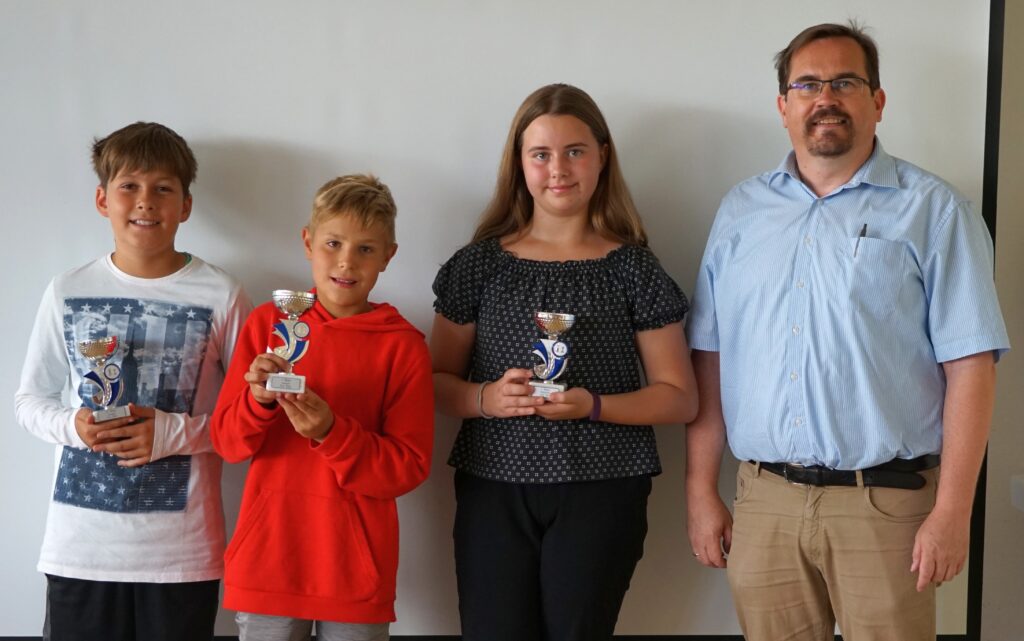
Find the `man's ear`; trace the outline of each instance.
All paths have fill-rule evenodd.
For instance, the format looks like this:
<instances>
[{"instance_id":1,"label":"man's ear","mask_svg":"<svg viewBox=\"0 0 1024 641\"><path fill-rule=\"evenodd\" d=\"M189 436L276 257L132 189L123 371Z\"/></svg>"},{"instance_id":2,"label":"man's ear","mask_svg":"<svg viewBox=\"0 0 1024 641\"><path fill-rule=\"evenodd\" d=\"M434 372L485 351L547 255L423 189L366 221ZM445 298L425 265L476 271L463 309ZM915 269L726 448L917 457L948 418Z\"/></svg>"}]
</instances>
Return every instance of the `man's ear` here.
<instances>
[{"instance_id":1,"label":"man's ear","mask_svg":"<svg viewBox=\"0 0 1024 641\"><path fill-rule=\"evenodd\" d=\"M786 110L788 105L785 95L778 95L777 98L777 109L782 121L783 128L788 128L786 120Z\"/></svg>"},{"instance_id":2,"label":"man's ear","mask_svg":"<svg viewBox=\"0 0 1024 641\"><path fill-rule=\"evenodd\" d=\"M881 122L882 118L882 113L886 103L886 95L883 89L879 88L874 92L873 98L876 110L876 122Z\"/></svg>"}]
</instances>

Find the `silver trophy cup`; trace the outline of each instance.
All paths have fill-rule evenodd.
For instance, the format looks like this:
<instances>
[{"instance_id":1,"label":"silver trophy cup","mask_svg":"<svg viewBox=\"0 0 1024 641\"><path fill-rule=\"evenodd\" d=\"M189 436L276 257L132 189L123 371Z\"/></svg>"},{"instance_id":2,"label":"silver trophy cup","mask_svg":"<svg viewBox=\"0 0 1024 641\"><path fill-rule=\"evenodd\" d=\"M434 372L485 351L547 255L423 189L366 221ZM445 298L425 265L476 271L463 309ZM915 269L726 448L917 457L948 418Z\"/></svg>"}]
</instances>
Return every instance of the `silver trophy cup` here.
<instances>
[{"instance_id":1,"label":"silver trophy cup","mask_svg":"<svg viewBox=\"0 0 1024 641\"><path fill-rule=\"evenodd\" d=\"M80 354L90 362L92 370L83 377L101 389L91 398L101 409L92 412L93 419L97 423L130 416L130 409L126 406L115 406L124 391L121 377L121 368L116 364L106 362L118 351L119 343L117 336L109 336L95 339L80 341L77 346Z\"/></svg>"},{"instance_id":2,"label":"silver trophy cup","mask_svg":"<svg viewBox=\"0 0 1024 641\"><path fill-rule=\"evenodd\" d=\"M305 376L292 374L292 368L296 362L306 355L309 346L308 337L311 329L308 324L298 319L315 304L316 295L310 292L286 290L274 290L271 294L277 309L288 316L274 324L272 334L281 340L282 344L268 350L288 361L288 371L269 375L265 385L267 391L299 394L305 391Z\"/></svg>"},{"instance_id":3,"label":"silver trophy cup","mask_svg":"<svg viewBox=\"0 0 1024 641\"><path fill-rule=\"evenodd\" d=\"M547 312L536 312L533 317L536 324L547 337L534 341L532 354L541 360L533 368L535 378L528 382L534 389L532 395L547 398L553 393L565 391L567 385L553 382L565 373L568 363L570 352L569 345L558 337L562 334L568 332L575 323L576 317L572 314Z\"/></svg>"}]
</instances>

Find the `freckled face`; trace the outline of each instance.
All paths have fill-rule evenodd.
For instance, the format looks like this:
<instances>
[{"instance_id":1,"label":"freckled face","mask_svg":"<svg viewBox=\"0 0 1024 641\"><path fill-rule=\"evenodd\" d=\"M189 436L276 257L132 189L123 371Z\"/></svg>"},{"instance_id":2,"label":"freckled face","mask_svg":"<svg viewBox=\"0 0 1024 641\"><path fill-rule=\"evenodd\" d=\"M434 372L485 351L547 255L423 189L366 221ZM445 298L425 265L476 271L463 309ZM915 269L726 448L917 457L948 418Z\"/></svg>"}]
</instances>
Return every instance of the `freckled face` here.
<instances>
[{"instance_id":1,"label":"freckled face","mask_svg":"<svg viewBox=\"0 0 1024 641\"><path fill-rule=\"evenodd\" d=\"M589 127L576 117L568 115L542 115L531 122L522 134L521 159L526 185L534 201L534 215L548 215L559 216L588 215L590 200L597 187L607 154L607 146L599 145Z\"/></svg>"},{"instance_id":2,"label":"freckled face","mask_svg":"<svg viewBox=\"0 0 1024 641\"><path fill-rule=\"evenodd\" d=\"M368 299L380 273L384 271L397 250L397 246L386 231L378 226L366 228L352 215L340 214L320 223L312 233L307 229L302 230L307 259L311 262L313 280L317 290L318 300L332 316L339 318L370 311Z\"/></svg>"}]
</instances>

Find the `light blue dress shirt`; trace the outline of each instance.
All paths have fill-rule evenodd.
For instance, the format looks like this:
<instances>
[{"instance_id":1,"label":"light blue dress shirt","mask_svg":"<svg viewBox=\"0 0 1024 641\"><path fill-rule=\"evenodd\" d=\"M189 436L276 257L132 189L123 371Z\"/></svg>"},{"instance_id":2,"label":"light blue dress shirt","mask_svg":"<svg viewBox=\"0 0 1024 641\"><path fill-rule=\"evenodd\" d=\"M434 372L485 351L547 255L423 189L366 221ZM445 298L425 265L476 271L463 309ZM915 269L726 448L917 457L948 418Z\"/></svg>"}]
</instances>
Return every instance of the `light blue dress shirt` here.
<instances>
[{"instance_id":1,"label":"light blue dress shirt","mask_svg":"<svg viewBox=\"0 0 1024 641\"><path fill-rule=\"evenodd\" d=\"M800 180L792 151L777 170L748 180L733 188L722 201L701 264L686 333L692 348L720 353L721 393L728 443L738 459L860 469L896 459L941 452L945 379L942 362L994 349L997 358L1010 347L992 279L992 242L984 224L965 198L944 181L907 162L888 156L876 139L873 153L848 183L820 199Z\"/></svg>"}]
</instances>

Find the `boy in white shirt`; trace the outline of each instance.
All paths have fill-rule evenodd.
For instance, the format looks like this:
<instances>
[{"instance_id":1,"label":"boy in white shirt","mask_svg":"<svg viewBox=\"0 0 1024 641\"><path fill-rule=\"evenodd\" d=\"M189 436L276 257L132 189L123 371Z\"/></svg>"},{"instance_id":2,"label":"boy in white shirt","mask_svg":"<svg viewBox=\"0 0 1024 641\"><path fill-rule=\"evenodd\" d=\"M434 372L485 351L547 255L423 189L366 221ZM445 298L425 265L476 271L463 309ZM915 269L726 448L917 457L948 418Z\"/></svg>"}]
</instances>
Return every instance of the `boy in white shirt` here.
<instances>
[{"instance_id":1,"label":"boy in white shirt","mask_svg":"<svg viewBox=\"0 0 1024 641\"><path fill-rule=\"evenodd\" d=\"M136 122L94 143L93 164L99 178L95 207L112 224L115 252L55 277L45 291L32 333L16 399L17 420L31 433L55 445L56 474L38 568L48 576L44 639L82 641L193 641L213 638L225 537L220 492L221 459L212 450L207 426L238 331L252 307L238 281L213 265L174 248L178 226L190 217L196 161L185 140L162 124ZM100 362L83 357L81 342L112 338L109 358ZM129 416L97 422L92 411L107 402L128 407Z\"/></svg>"}]
</instances>

